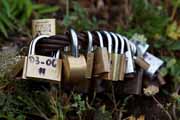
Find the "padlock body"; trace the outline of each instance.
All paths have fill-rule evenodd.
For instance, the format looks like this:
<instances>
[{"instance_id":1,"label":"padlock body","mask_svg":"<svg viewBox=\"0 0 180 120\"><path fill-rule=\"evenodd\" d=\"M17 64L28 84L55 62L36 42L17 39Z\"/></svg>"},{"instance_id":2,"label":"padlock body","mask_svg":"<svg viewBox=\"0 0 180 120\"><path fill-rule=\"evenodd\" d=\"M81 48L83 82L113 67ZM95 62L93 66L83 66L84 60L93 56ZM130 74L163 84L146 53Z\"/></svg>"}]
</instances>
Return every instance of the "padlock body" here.
<instances>
[{"instance_id":1,"label":"padlock body","mask_svg":"<svg viewBox=\"0 0 180 120\"><path fill-rule=\"evenodd\" d=\"M94 53L90 52L91 53L87 53L86 59L87 65L87 69L85 75L85 76L87 79L91 79L92 77L93 68L94 64Z\"/></svg>"},{"instance_id":2,"label":"padlock body","mask_svg":"<svg viewBox=\"0 0 180 120\"><path fill-rule=\"evenodd\" d=\"M143 73L143 69L140 69L136 72L136 76L133 78L128 79L124 81L124 93L126 94L141 95L142 93L142 85Z\"/></svg>"},{"instance_id":3,"label":"padlock body","mask_svg":"<svg viewBox=\"0 0 180 120\"><path fill-rule=\"evenodd\" d=\"M80 81L85 79L85 75L87 68L87 66L85 58L83 55L81 55L78 57L76 57L65 55L63 59L63 64L64 78L65 82L75 84L77 83L77 85Z\"/></svg>"},{"instance_id":4,"label":"padlock body","mask_svg":"<svg viewBox=\"0 0 180 120\"><path fill-rule=\"evenodd\" d=\"M131 51L126 51L125 55L127 60L126 73L129 74L133 74L135 72L134 67L134 61L133 60Z\"/></svg>"},{"instance_id":5,"label":"padlock body","mask_svg":"<svg viewBox=\"0 0 180 120\"><path fill-rule=\"evenodd\" d=\"M62 60L60 59L58 59L51 57L36 55L31 55L27 56L27 57L25 61L26 65L26 77L34 78L38 78L50 80L57 81L61 81L62 62Z\"/></svg>"},{"instance_id":6,"label":"padlock body","mask_svg":"<svg viewBox=\"0 0 180 120\"><path fill-rule=\"evenodd\" d=\"M100 78L104 80L112 80L112 75L113 77L112 72L113 74L112 66L113 68L112 63L112 54L110 53L108 53L108 61L109 59L108 63L110 66L110 71L106 73L101 74Z\"/></svg>"},{"instance_id":7,"label":"padlock body","mask_svg":"<svg viewBox=\"0 0 180 120\"><path fill-rule=\"evenodd\" d=\"M117 81L119 78L119 69L120 59L119 54L113 53L112 54L112 74L111 72L112 76L112 79L113 81Z\"/></svg>"},{"instance_id":8,"label":"padlock body","mask_svg":"<svg viewBox=\"0 0 180 120\"><path fill-rule=\"evenodd\" d=\"M27 79L26 75L27 71L27 56L25 56L24 60L24 64L22 76L22 79Z\"/></svg>"},{"instance_id":9,"label":"padlock body","mask_svg":"<svg viewBox=\"0 0 180 120\"><path fill-rule=\"evenodd\" d=\"M161 66L163 65L163 61L157 57L153 55L150 53L146 52L144 55L144 60L150 65L148 69L146 71L149 75L153 76L155 73L160 67Z\"/></svg>"},{"instance_id":10,"label":"padlock body","mask_svg":"<svg viewBox=\"0 0 180 120\"><path fill-rule=\"evenodd\" d=\"M150 66L144 59L143 57L136 57L134 60L136 64L144 70L147 70Z\"/></svg>"},{"instance_id":11,"label":"padlock body","mask_svg":"<svg viewBox=\"0 0 180 120\"><path fill-rule=\"evenodd\" d=\"M103 73L107 73L110 72L110 65L108 55L107 48L106 47L102 48L98 47L95 51L94 58L94 69L93 74L95 75L99 75Z\"/></svg>"},{"instance_id":12,"label":"padlock body","mask_svg":"<svg viewBox=\"0 0 180 120\"><path fill-rule=\"evenodd\" d=\"M33 20L32 23L32 31L33 37L34 37L39 34L47 35L51 35L51 36L56 34L56 24L55 19L35 19L37 20Z\"/></svg>"},{"instance_id":13,"label":"padlock body","mask_svg":"<svg viewBox=\"0 0 180 120\"><path fill-rule=\"evenodd\" d=\"M125 76L126 68L126 63L127 65L126 60L126 56L124 54L120 54L119 57L119 63L120 61L119 66L119 76L118 77L120 78L117 78L121 81L123 81Z\"/></svg>"}]
</instances>

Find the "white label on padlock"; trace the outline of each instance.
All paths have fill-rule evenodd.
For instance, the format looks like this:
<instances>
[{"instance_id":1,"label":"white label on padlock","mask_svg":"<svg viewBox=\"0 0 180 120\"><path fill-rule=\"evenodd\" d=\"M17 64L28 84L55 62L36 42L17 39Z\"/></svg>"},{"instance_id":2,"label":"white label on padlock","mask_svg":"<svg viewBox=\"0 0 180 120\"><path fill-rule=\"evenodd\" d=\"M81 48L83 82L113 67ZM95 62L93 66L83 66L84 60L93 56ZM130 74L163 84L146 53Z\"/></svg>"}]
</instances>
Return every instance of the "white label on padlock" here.
<instances>
[{"instance_id":1,"label":"white label on padlock","mask_svg":"<svg viewBox=\"0 0 180 120\"><path fill-rule=\"evenodd\" d=\"M60 81L61 73L61 65L62 65L60 61L60 60L54 58L43 56L35 55L31 55L33 56L28 56L27 61L27 69L26 76L29 77L39 78L53 80Z\"/></svg>"},{"instance_id":2,"label":"white label on padlock","mask_svg":"<svg viewBox=\"0 0 180 120\"><path fill-rule=\"evenodd\" d=\"M126 69L126 73L134 73L135 72L134 69L134 65L131 52L130 51L126 51L125 53L127 64Z\"/></svg>"},{"instance_id":3,"label":"white label on padlock","mask_svg":"<svg viewBox=\"0 0 180 120\"><path fill-rule=\"evenodd\" d=\"M153 55L147 52L144 54L144 60L150 65L147 71L146 72L151 75L155 75L154 74L160 67L160 65L161 67L164 62L160 59Z\"/></svg>"},{"instance_id":4,"label":"white label on padlock","mask_svg":"<svg viewBox=\"0 0 180 120\"><path fill-rule=\"evenodd\" d=\"M144 55L147 50L149 47L150 46L146 43L139 41L133 40L131 41L135 44L139 51L141 55Z\"/></svg>"},{"instance_id":5,"label":"white label on padlock","mask_svg":"<svg viewBox=\"0 0 180 120\"><path fill-rule=\"evenodd\" d=\"M32 23L32 31L33 37L35 37L40 34L41 35L51 35L49 36L57 34L56 33L56 24L55 19L36 19L38 20L33 20Z\"/></svg>"}]
</instances>

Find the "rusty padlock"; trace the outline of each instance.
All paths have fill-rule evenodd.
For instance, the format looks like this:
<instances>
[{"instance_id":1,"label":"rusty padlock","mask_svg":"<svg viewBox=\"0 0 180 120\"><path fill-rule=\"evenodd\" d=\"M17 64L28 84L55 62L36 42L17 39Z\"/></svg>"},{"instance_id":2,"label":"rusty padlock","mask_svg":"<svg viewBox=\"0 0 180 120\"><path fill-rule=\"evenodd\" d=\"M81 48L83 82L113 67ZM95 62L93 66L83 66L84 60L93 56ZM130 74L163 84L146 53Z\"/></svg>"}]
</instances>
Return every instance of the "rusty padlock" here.
<instances>
[{"instance_id":1,"label":"rusty padlock","mask_svg":"<svg viewBox=\"0 0 180 120\"><path fill-rule=\"evenodd\" d=\"M100 45L100 46L95 49L94 56L94 69L93 73L96 78L98 75L98 78L101 74L110 72L110 65L108 55L107 49L108 48L104 47L103 40L101 33L97 31L96 33L97 33Z\"/></svg>"},{"instance_id":2,"label":"rusty padlock","mask_svg":"<svg viewBox=\"0 0 180 120\"><path fill-rule=\"evenodd\" d=\"M81 84L80 82L84 81L85 79L85 75L87 67L86 60L84 56L85 55L79 55L78 46L78 38L76 32L72 29L70 29L71 45L71 55L64 55L63 58L63 65L64 75L64 79L66 83L75 84Z\"/></svg>"},{"instance_id":3,"label":"rusty padlock","mask_svg":"<svg viewBox=\"0 0 180 120\"><path fill-rule=\"evenodd\" d=\"M93 37L90 31L87 31L88 39L88 45L86 58L87 64L87 68L85 77L88 79L91 79L92 77L94 62L94 52L92 52L93 50Z\"/></svg>"},{"instance_id":4,"label":"rusty padlock","mask_svg":"<svg viewBox=\"0 0 180 120\"><path fill-rule=\"evenodd\" d=\"M119 66L119 78L117 78L121 81L123 81L125 76L126 68L127 60L126 62L126 57L124 51L124 40L121 35L117 34L116 34L120 41L121 45L120 49L118 50L120 50L119 61L120 61Z\"/></svg>"}]
</instances>

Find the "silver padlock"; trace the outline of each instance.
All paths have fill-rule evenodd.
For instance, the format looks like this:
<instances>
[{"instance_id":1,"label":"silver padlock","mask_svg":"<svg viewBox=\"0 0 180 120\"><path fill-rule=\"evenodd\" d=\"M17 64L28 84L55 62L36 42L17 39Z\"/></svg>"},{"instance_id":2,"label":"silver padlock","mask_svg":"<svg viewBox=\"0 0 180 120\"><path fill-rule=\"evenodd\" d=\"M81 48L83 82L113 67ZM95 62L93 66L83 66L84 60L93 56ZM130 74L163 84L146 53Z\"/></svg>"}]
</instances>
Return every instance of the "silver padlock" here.
<instances>
[{"instance_id":1,"label":"silver padlock","mask_svg":"<svg viewBox=\"0 0 180 120\"><path fill-rule=\"evenodd\" d=\"M123 37L123 38L125 42L127 47L127 51L125 53L127 60L126 74L134 74L135 72L135 71L134 67L135 69L134 62L131 49L130 46L129 40L124 36Z\"/></svg>"},{"instance_id":2,"label":"silver padlock","mask_svg":"<svg viewBox=\"0 0 180 120\"><path fill-rule=\"evenodd\" d=\"M156 72L156 70L157 72L159 68L163 65L164 61L163 61L159 58L155 56L148 52L146 52L143 57L144 57L144 59L150 66L146 71L146 72L148 75L153 76Z\"/></svg>"},{"instance_id":3,"label":"silver padlock","mask_svg":"<svg viewBox=\"0 0 180 120\"><path fill-rule=\"evenodd\" d=\"M134 43L137 48L139 52L139 54L144 55L148 48L149 48L149 44L139 41L135 40L131 40L132 42L133 43Z\"/></svg>"}]
</instances>

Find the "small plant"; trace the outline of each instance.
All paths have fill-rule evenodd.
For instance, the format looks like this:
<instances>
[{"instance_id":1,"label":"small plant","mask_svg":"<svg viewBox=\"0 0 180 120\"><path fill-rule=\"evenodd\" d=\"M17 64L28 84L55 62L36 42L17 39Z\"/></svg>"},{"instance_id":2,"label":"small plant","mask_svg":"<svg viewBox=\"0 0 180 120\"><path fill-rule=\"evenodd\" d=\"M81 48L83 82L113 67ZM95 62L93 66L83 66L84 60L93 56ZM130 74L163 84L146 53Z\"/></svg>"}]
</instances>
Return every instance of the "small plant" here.
<instances>
[{"instance_id":1,"label":"small plant","mask_svg":"<svg viewBox=\"0 0 180 120\"><path fill-rule=\"evenodd\" d=\"M54 7L41 4L37 4L32 2L32 0L1 0L0 3L0 33L7 38L10 33L11 32L16 34L17 33L28 35L30 36L30 34L27 24L27 22L28 24L31 17L37 18L40 18L44 16L45 14L54 12L58 10L60 8L56 6L54 6Z\"/></svg>"},{"instance_id":2,"label":"small plant","mask_svg":"<svg viewBox=\"0 0 180 120\"><path fill-rule=\"evenodd\" d=\"M86 109L85 102L81 97L79 94L73 94L73 98L74 102L71 106L76 109L76 112L79 117L80 120L82 119L82 115L83 113Z\"/></svg>"},{"instance_id":3,"label":"small plant","mask_svg":"<svg viewBox=\"0 0 180 120\"><path fill-rule=\"evenodd\" d=\"M69 13L69 10L66 15L66 17L65 15L63 22L64 20L64 25L67 27L73 26L74 27L77 29L82 30L91 30L96 29L99 23L103 21L98 22L96 19L96 17L92 17L92 19L89 19L88 14L85 9L80 6L77 2L74 2L73 5L73 9L75 10Z\"/></svg>"}]
</instances>

